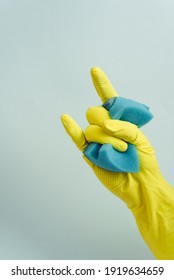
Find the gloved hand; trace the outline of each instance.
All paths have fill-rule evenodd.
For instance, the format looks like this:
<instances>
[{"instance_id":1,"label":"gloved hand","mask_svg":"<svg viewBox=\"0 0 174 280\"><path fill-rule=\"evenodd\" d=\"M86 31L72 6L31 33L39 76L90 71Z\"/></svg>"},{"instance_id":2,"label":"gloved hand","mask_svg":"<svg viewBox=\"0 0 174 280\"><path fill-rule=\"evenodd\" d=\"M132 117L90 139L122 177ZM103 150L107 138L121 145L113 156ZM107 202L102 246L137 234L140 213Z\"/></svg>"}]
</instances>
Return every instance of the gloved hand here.
<instances>
[{"instance_id":1,"label":"gloved hand","mask_svg":"<svg viewBox=\"0 0 174 280\"><path fill-rule=\"evenodd\" d=\"M90 124L84 132L69 115L62 115L62 122L67 132L79 149L83 152L90 142L106 143L110 143L117 149L121 151L125 151L128 143L135 145L139 157L140 169L139 173L121 173L108 171L97 166L92 163L84 156L83 156L98 178L111 192L125 202L128 207L132 212L136 220L137 225L142 236L154 255L158 259L174 259L174 190L164 179L160 171L154 150L146 137L139 128L135 125L125 121L115 120L110 119L108 112L105 108L99 106L97 107L91 107L87 112L87 118ZM91 71L93 82L96 89L103 103L117 94L106 76L100 68L94 67Z\"/></svg>"}]
</instances>

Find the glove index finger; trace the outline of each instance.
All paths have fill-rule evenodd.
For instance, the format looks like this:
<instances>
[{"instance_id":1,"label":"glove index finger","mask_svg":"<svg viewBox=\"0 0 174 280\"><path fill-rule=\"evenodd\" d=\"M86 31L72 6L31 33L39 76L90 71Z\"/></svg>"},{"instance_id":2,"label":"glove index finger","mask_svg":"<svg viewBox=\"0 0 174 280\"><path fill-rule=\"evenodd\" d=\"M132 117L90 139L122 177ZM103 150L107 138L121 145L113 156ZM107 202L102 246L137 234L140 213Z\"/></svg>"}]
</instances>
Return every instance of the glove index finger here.
<instances>
[{"instance_id":1,"label":"glove index finger","mask_svg":"<svg viewBox=\"0 0 174 280\"><path fill-rule=\"evenodd\" d=\"M91 70L91 75L94 86L96 89L100 98L101 98L102 102L104 103L109 99L113 97L114 97L118 96L117 92L116 92L108 78L104 72L98 67L92 67Z\"/></svg>"}]
</instances>

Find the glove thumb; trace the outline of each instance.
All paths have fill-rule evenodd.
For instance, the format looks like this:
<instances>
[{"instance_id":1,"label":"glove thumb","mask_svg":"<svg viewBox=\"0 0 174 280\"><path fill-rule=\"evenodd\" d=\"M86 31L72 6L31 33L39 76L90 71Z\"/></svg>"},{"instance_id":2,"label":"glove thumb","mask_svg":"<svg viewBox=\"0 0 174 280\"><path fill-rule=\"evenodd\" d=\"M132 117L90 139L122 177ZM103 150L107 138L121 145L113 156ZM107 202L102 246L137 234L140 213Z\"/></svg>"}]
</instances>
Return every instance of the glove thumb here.
<instances>
[{"instance_id":1,"label":"glove thumb","mask_svg":"<svg viewBox=\"0 0 174 280\"><path fill-rule=\"evenodd\" d=\"M115 120L107 119L109 120L105 120L103 124L103 128L108 134L120 139L121 139L129 143L133 144L140 150L144 150L144 152L149 152L147 153L154 151L150 143L147 138L137 126L131 123L124 121L119 120Z\"/></svg>"}]
</instances>

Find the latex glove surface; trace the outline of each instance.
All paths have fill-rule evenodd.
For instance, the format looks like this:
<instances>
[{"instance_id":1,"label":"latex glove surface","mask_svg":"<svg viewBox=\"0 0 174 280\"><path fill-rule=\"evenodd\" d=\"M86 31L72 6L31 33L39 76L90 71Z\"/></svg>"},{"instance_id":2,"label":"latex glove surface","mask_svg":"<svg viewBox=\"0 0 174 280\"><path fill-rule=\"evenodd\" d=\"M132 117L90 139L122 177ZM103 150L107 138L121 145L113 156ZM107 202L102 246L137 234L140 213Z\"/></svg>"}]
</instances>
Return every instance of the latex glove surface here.
<instances>
[{"instance_id":1,"label":"latex glove surface","mask_svg":"<svg viewBox=\"0 0 174 280\"><path fill-rule=\"evenodd\" d=\"M90 124L84 132L72 118L68 115L62 115L62 122L66 130L78 148L83 152L90 142L106 143L110 143L117 149L121 151L125 151L128 143L135 145L139 157L140 171L137 173L121 173L108 171L97 166L92 163L84 156L83 156L98 178L111 192L125 202L128 207L132 212L136 220L137 225L142 236L154 255L158 259L174 259L174 189L166 182L161 173L156 159L155 152L153 148L146 137L137 126L128 122L117 120L111 120L106 109L102 107L91 107L87 112L87 118ZM100 68L96 67L91 70L93 82L96 89L103 103L117 94L106 76Z\"/></svg>"}]
</instances>

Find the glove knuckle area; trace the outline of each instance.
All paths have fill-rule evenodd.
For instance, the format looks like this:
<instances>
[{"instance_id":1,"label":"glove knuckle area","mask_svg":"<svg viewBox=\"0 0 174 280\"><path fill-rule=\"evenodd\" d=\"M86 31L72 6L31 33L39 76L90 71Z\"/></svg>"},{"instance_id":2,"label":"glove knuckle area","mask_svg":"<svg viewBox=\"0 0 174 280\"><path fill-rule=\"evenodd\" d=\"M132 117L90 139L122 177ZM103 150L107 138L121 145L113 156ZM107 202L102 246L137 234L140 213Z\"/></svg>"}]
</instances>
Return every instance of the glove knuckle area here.
<instances>
[{"instance_id":1,"label":"glove knuckle area","mask_svg":"<svg viewBox=\"0 0 174 280\"><path fill-rule=\"evenodd\" d=\"M104 107L100 106L96 106L94 107L90 107L86 112L86 117L89 123L91 124L95 124L101 126L103 125L103 123L106 119L110 119L109 113Z\"/></svg>"},{"instance_id":2,"label":"glove knuckle area","mask_svg":"<svg viewBox=\"0 0 174 280\"><path fill-rule=\"evenodd\" d=\"M104 131L102 127L95 125L90 125L86 128L85 132L85 136L88 142L94 142L102 144L110 144L116 149L122 152L126 151L128 146L126 142L121 139L114 137L108 134Z\"/></svg>"},{"instance_id":3,"label":"glove knuckle area","mask_svg":"<svg viewBox=\"0 0 174 280\"><path fill-rule=\"evenodd\" d=\"M88 142L92 142L94 138L96 138L98 133L99 134L100 134L102 129L99 126L95 125L91 124L93 125L89 125L86 129L85 132L85 136Z\"/></svg>"}]
</instances>

